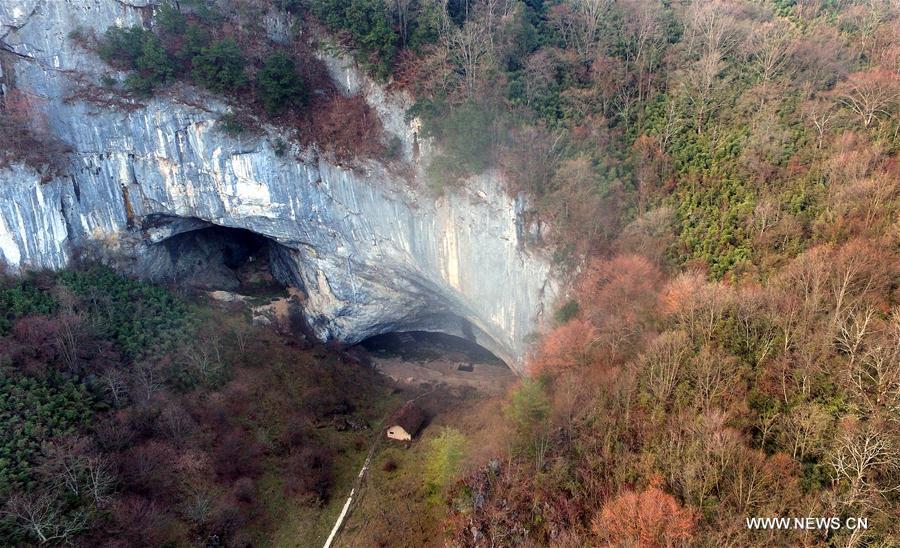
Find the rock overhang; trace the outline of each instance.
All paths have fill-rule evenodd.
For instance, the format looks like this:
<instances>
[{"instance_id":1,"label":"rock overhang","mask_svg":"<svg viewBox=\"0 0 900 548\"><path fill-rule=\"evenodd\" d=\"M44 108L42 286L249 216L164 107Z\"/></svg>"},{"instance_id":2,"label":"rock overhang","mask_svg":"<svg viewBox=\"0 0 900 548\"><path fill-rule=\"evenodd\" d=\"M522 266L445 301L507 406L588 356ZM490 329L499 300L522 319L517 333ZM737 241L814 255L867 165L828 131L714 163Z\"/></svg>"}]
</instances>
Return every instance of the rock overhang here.
<instances>
[{"instance_id":1,"label":"rock overhang","mask_svg":"<svg viewBox=\"0 0 900 548\"><path fill-rule=\"evenodd\" d=\"M422 172L430 154L427 143L419 143L415 123L405 119L408 96L389 93L356 71L347 57L330 57L326 64L334 77L353 84L347 92L361 93L383 120L385 128L403 143L403 159L418 176L412 184L378 161L359 161L349 168L307 149L286 156L276 153L272 143L284 137L277 128L265 126L262 136L235 139L216 129L216 120L228 106L209 98L200 109L172 94L127 112L64 99L70 84L67 70L95 77L107 69L92 55L66 42L70 32L79 26L100 33L109 25L144 24L140 10L114 0L49 3L38 0L29 16L19 16L5 46L21 55L12 64L16 86L41 98L51 129L73 148L70 173L44 184L22 167L0 171L0 251L5 262L19 268L63 268L73 247L91 246L122 259L138 274L151 246L177 234L205 226L222 226L248 230L277 242L285 250L275 268L282 281L305 288L307 320L320 337L355 342L386 331L433 330L473 338L521 372L529 335L540 327L545 308L553 304L557 285L547 259L522 241L524 200L508 196L500 173L479 174L461 189L436 198L425 189Z\"/></svg>"}]
</instances>

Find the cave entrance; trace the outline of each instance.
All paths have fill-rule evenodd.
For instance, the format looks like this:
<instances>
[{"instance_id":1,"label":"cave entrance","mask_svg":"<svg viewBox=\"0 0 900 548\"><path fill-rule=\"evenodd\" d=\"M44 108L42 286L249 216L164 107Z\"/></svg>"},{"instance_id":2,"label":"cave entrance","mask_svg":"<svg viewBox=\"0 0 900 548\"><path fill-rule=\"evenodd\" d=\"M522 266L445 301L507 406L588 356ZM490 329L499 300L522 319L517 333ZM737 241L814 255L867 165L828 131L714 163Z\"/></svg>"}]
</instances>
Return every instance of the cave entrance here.
<instances>
[{"instance_id":1,"label":"cave entrance","mask_svg":"<svg viewBox=\"0 0 900 548\"><path fill-rule=\"evenodd\" d=\"M285 248L270 238L244 229L212 225L179 233L155 245L161 253L156 253L153 261L155 269L166 278L195 289L239 291L243 294L263 294L282 291L284 287L274 275L272 266Z\"/></svg>"},{"instance_id":2,"label":"cave entrance","mask_svg":"<svg viewBox=\"0 0 900 548\"><path fill-rule=\"evenodd\" d=\"M417 385L432 385L469 386L487 392L495 392L503 389L516 378L504 361L485 348L468 339L439 332L425 331L403 331L380 334L361 341L358 346L365 349L379 371L402 384Z\"/></svg>"}]
</instances>

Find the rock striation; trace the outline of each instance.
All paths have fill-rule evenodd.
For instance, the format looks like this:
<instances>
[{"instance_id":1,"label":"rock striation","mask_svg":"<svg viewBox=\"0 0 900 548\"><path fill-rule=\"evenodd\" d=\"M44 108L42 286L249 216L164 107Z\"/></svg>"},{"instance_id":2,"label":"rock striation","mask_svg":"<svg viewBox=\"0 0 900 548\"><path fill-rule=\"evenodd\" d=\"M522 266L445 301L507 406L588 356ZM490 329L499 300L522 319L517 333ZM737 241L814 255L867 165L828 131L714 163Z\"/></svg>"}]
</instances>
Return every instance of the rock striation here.
<instances>
[{"instance_id":1,"label":"rock striation","mask_svg":"<svg viewBox=\"0 0 900 548\"><path fill-rule=\"evenodd\" d=\"M72 94L79 82L94 81L111 70L89 52L73 44L72 32L101 34L108 26L147 25L152 2L137 0L10 0L0 3L0 80L6 93L13 88L28 95L52 132L72 148L68 171L46 183L32 170L16 165L0 170L0 260L13 269L64 268L78 249L93 249L125 270L155 279L172 279L176 257L161 243L175 235L211 226L245 229L269 239L274 274L284 283L303 289L306 319L318 337L353 343L382 332L431 329L474 339L521 372L529 335L536 330L558 291L548 260L525 245L524 198L508 196L499 173L482 173L459 190L435 198L423 181L422 168L430 154L428 143L417 143L416 124L405 119L409 98L376 85L340 56L322 56L342 93L362 94L382 119L386 132L403 144L400 163L417 176L410 182L394 164L362 160L343 166L311 149L278 150L279 130L267 126L261 136L231 138L216 123L229 106L187 86L167 92L137 108L118 108Z\"/></svg>"}]
</instances>

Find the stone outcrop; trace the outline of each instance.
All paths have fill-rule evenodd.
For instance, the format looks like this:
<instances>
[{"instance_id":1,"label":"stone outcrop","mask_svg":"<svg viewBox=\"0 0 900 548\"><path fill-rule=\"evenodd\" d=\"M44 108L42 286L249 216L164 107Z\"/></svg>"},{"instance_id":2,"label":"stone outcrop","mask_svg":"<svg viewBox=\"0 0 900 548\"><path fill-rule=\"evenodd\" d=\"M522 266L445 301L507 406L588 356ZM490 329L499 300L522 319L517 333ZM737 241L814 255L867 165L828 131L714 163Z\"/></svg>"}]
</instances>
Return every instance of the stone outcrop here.
<instances>
[{"instance_id":1,"label":"stone outcrop","mask_svg":"<svg viewBox=\"0 0 900 548\"><path fill-rule=\"evenodd\" d=\"M222 131L217 121L229 107L220 101L189 87L179 86L138 107L126 109L71 96L77 82L95 82L111 69L71 40L72 31L101 34L108 26L147 25L150 2L135 0L6 0L0 4L0 52L5 90L14 88L30 95L53 133L73 149L68 171L48 182L21 165L0 170L0 259L14 269L64 267L78 248L94 249L118 260L119 267L150 278L170 278L174 258L158 244L175 235L213 225L245 229L271 239L273 271L280 280L304 290L307 321L320 338L355 342L378 333L403 330L436 330L471 338L520 369L529 334L537 329L557 290L547 260L524 244L523 199L508 196L497 173L480 174L459 190L437 198L425 187L421 173L429 155L428 143L416 143L416 126L404 117L410 99L401 94L391 94L361 75L345 58L323 56L339 88L347 94L362 94L382 119L387 134L402 143L402 163L417 176L411 182L386 163L362 160L343 166L310 148L277 153L274 144L283 138L275 127L265 127L262 136L233 138Z\"/></svg>"}]
</instances>

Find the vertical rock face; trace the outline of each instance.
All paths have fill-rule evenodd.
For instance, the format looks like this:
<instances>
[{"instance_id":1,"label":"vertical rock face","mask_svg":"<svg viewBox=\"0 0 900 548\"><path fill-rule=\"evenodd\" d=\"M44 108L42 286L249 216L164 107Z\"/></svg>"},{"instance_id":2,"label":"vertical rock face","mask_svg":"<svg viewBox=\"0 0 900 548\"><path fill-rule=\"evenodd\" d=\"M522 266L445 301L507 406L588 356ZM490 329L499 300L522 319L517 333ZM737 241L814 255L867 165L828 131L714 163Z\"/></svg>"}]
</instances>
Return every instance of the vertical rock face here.
<instances>
[{"instance_id":1,"label":"vertical rock face","mask_svg":"<svg viewBox=\"0 0 900 548\"><path fill-rule=\"evenodd\" d=\"M43 184L37 174L17 166L0 171L0 259L14 269L64 267L77 247L92 247L119 258L122 267L151 278L168 276L158 243L176 234L212 225L247 229L274 241L276 276L306 292L306 318L319 337L355 342L378 333L401 330L436 330L472 338L520 370L528 335L536 329L557 290L547 261L523 243L522 200L507 196L498 173L484 173L459 190L437 198L427 190L420 176L411 183L380 162L360 161L351 167L338 165L308 149L277 155L272 144L280 137L273 127L262 137L232 138L218 129L216 121L227 107L191 89L176 90L130 111L69 99L74 79L96 79L109 68L67 38L74 29L101 33L109 26L143 25L148 3L135 0L7 0L0 7L0 50L6 89L14 87L34 97L52 131L73 149L69 172ZM404 119L408 98L386 93L339 58L326 61L341 90L350 94L362 93L384 122L385 130L401 140L406 168L419 174L429 152L425 143L420 158L414 158L415 126Z\"/></svg>"}]
</instances>

